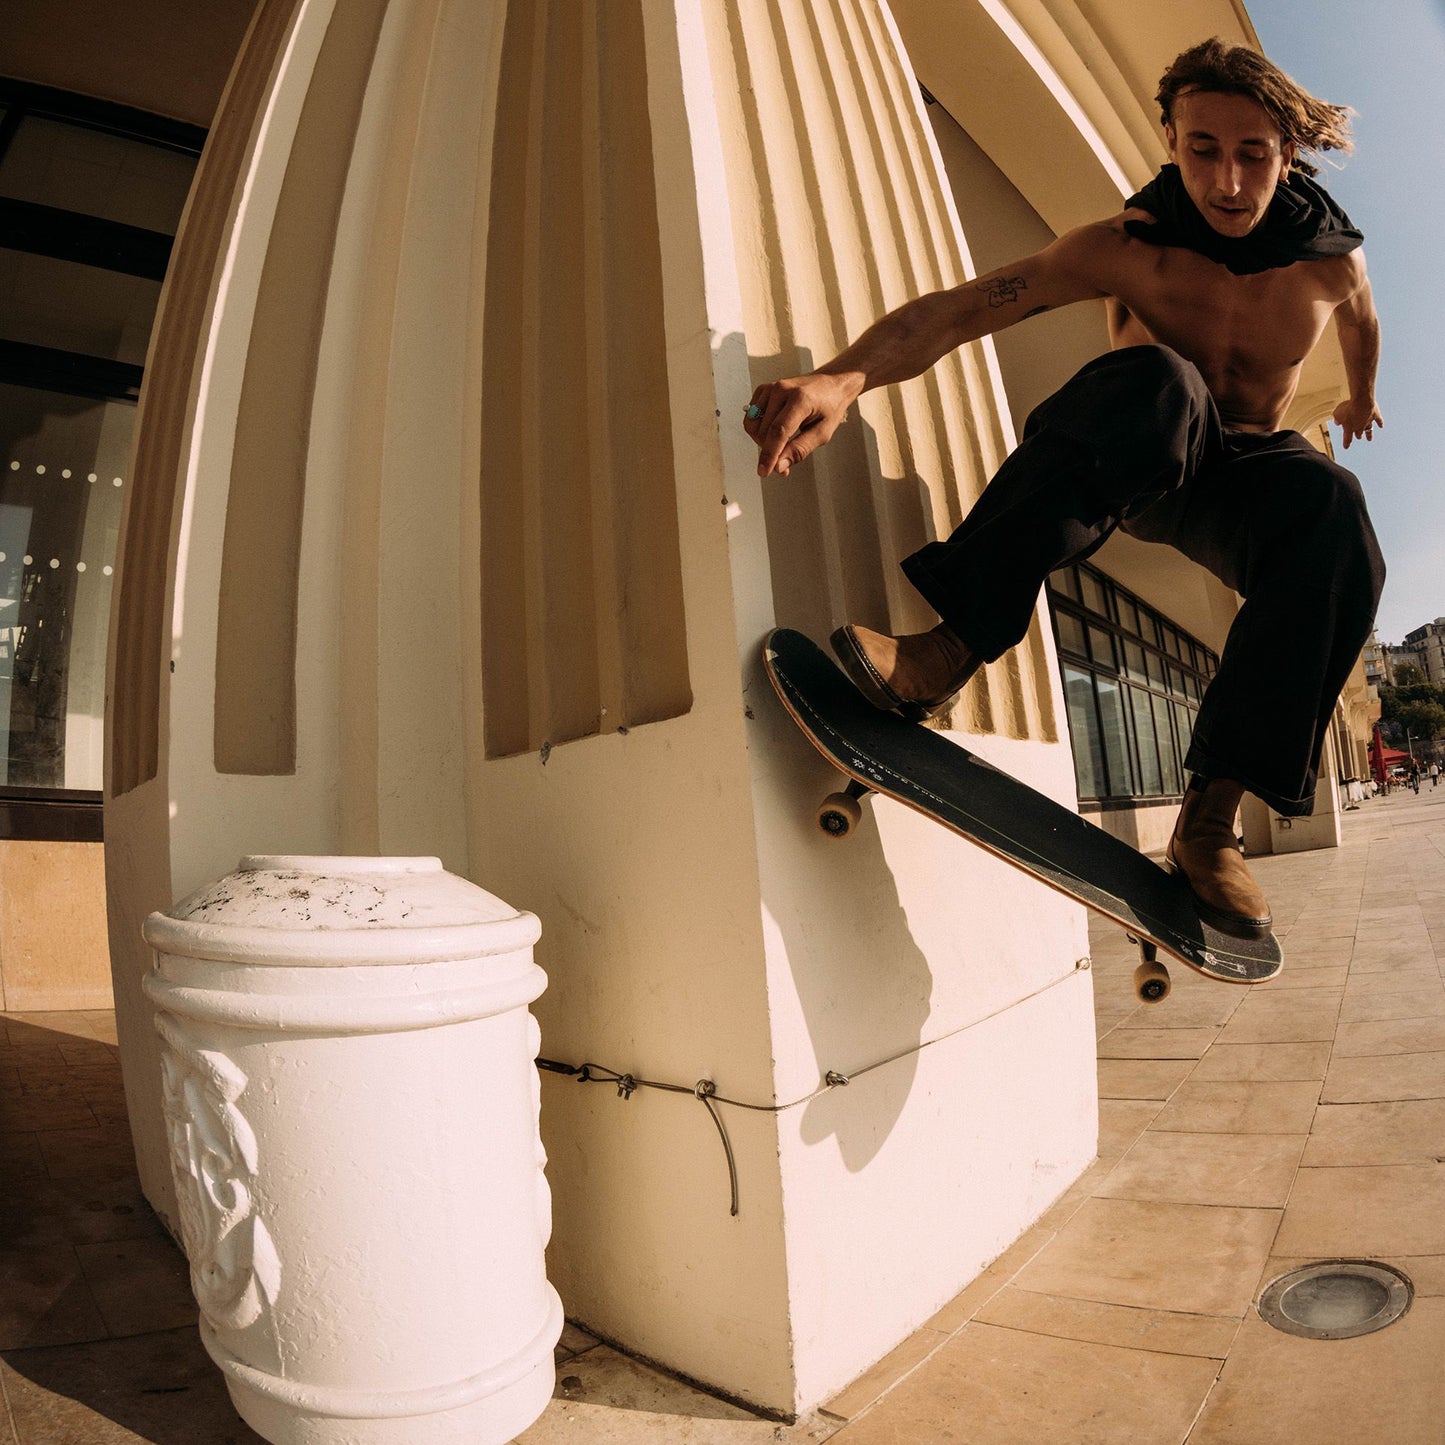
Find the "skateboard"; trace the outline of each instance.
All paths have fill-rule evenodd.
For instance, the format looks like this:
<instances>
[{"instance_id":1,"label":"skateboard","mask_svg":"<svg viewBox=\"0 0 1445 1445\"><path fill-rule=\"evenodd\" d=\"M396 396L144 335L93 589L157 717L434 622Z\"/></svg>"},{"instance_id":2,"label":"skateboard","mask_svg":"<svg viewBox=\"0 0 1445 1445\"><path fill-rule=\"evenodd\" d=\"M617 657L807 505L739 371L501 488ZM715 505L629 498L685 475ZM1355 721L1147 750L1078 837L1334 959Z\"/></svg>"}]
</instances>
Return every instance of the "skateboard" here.
<instances>
[{"instance_id":1,"label":"skateboard","mask_svg":"<svg viewBox=\"0 0 1445 1445\"><path fill-rule=\"evenodd\" d=\"M850 780L844 791L828 795L817 809L817 824L830 838L847 838L861 819L861 799L875 792L903 803L1121 926L1138 949L1140 961L1134 976L1135 993L1143 1002L1158 1003L1171 988L1163 954L1210 978L1243 986L1265 982L1281 973L1284 955L1276 938L1246 939L1222 933L1201 919L1184 881L1095 825L986 762L943 734L872 706L824 652L799 632L778 628L767 637L764 654L766 672L783 705L815 748Z\"/></svg>"}]
</instances>

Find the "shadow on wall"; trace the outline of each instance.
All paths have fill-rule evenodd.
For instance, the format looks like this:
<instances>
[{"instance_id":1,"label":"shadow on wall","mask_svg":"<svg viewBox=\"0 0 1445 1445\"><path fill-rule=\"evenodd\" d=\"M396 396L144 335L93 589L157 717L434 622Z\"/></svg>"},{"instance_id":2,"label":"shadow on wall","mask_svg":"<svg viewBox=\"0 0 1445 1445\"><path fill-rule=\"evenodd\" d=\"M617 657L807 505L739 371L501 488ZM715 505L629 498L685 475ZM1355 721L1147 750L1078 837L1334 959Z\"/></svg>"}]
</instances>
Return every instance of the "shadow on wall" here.
<instances>
[{"instance_id":1,"label":"shadow on wall","mask_svg":"<svg viewBox=\"0 0 1445 1445\"><path fill-rule=\"evenodd\" d=\"M846 1168L861 1172L878 1154L909 1099L933 989L932 968L915 940L869 807L863 825L843 844L825 837L813 819L818 802L844 782L788 720L766 679L758 649L743 677L767 799L779 811L759 829L764 908L782 940L819 1071L848 1073L902 1054L869 1076L866 1090L835 1088L806 1104L800 1134L808 1145L834 1138ZM927 606L913 596L891 553L912 551L932 537L929 490L920 477L882 477L876 433L855 413L827 445L787 477L768 478L761 486L775 620L823 642L834 628L848 619L884 629L927 624ZM754 377L799 374L813 365L809 353L794 357L749 358Z\"/></svg>"},{"instance_id":2,"label":"shadow on wall","mask_svg":"<svg viewBox=\"0 0 1445 1445\"><path fill-rule=\"evenodd\" d=\"M850 620L880 629L932 625L932 614L897 569L901 558L934 538L929 488L919 476L885 476L875 431L854 411L829 442L788 477L771 477L762 482L765 527L768 540L774 610L779 625L793 627L821 641L836 625ZM755 377L802 375L814 366L812 352L803 349L795 356L749 357L750 372Z\"/></svg>"},{"instance_id":3,"label":"shadow on wall","mask_svg":"<svg viewBox=\"0 0 1445 1445\"><path fill-rule=\"evenodd\" d=\"M800 1134L810 1146L834 1138L845 1166L854 1173L866 1168L880 1150L905 1106L917 1069L917 1050L930 1010L934 976L915 940L868 804L863 822L844 843L828 838L813 817L820 799L841 786L843 777L816 752L785 713L766 678L760 656L751 663L744 681L755 730L763 734L758 766L777 814L759 828L763 907L782 942L820 1076L832 1070L847 1075L899 1053L904 1056L869 1075L865 1087L830 1090L806 1104Z\"/></svg>"}]
</instances>

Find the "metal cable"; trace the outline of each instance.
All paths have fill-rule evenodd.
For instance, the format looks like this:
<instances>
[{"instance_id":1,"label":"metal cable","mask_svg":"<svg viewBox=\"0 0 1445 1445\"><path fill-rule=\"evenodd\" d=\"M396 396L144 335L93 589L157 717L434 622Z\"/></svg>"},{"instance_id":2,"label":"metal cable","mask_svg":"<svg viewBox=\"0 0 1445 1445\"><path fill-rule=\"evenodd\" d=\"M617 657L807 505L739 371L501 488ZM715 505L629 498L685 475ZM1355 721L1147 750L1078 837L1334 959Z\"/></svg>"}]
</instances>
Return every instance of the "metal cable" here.
<instances>
[{"instance_id":1,"label":"metal cable","mask_svg":"<svg viewBox=\"0 0 1445 1445\"><path fill-rule=\"evenodd\" d=\"M1072 970L1011 1003L945 1033L847 1073L831 1070L825 1073L823 1084L803 1097L784 1103L761 1104L718 1095L714 1081L702 1078L690 1086L642 1078L590 1061L577 1065L539 1057L535 1063L540 1070L572 1077L582 1083L611 1083L617 1086L618 1097L627 1100L639 1089L652 1089L670 1093L691 1095L704 1104L719 1133L727 1161L731 1198L730 1215L739 1214L739 1188L736 1161L725 1124L715 1105L721 1104L748 1111L779 1114L810 1102L835 1088L846 1086L858 1078L964 1033L1044 994L1090 966L1089 957L1078 959Z\"/></svg>"}]
</instances>

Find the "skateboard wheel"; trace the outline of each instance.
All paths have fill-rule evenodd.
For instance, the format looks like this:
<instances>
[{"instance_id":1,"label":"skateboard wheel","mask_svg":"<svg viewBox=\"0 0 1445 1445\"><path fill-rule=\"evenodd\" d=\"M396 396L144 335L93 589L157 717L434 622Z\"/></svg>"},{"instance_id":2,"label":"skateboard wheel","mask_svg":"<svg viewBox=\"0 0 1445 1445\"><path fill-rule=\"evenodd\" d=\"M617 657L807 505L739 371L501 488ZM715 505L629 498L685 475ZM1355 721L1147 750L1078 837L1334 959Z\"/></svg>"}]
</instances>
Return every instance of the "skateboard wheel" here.
<instances>
[{"instance_id":1,"label":"skateboard wheel","mask_svg":"<svg viewBox=\"0 0 1445 1445\"><path fill-rule=\"evenodd\" d=\"M1156 959L1139 964L1134 973L1134 984L1137 997L1145 1003L1158 1003L1168 996L1171 988L1169 973L1165 965Z\"/></svg>"},{"instance_id":2,"label":"skateboard wheel","mask_svg":"<svg viewBox=\"0 0 1445 1445\"><path fill-rule=\"evenodd\" d=\"M825 798L818 808L816 819L821 830L830 837L840 839L848 837L861 820L862 810L858 800L846 793L834 793Z\"/></svg>"}]
</instances>

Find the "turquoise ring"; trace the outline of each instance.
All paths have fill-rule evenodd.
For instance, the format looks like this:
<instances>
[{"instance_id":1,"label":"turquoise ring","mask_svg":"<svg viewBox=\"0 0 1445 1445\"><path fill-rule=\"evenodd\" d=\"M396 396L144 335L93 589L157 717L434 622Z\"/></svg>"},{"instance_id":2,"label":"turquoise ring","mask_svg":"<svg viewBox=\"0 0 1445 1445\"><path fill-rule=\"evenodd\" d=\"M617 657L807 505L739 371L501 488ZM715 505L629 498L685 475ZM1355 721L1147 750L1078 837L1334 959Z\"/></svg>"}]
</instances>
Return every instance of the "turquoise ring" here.
<instances>
[{"instance_id":1,"label":"turquoise ring","mask_svg":"<svg viewBox=\"0 0 1445 1445\"><path fill-rule=\"evenodd\" d=\"M755 419L762 415L762 408L755 404L749 404L745 411L745 417L748 419Z\"/></svg>"}]
</instances>

